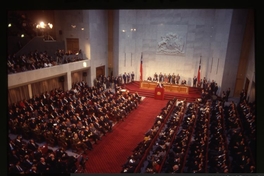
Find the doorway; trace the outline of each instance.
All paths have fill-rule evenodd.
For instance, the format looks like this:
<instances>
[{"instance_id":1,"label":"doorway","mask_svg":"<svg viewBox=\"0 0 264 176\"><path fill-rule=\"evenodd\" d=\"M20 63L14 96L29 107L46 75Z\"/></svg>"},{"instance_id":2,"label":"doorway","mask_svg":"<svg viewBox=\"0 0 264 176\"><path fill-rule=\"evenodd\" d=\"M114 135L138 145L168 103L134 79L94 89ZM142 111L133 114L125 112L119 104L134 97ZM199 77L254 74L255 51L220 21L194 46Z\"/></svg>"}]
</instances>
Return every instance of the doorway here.
<instances>
[{"instance_id":1,"label":"doorway","mask_svg":"<svg viewBox=\"0 0 264 176\"><path fill-rule=\"evenodd\" d=\"M97 78L102 75L105 76L105 66L99 66L101 67L96 67L96 78Z\"/></svg>"},{"instance_id":2,"label":"doorway","mask_svg":"<svg viewBox=\"0 0 264 176\"><path fill-rule=\"evenodd\" d=\"M67 38L66 40L67 48L67 52L73 54L77 53L78 51L79 53L79 39L77 38Z\"/></svg>"}]
</instances>

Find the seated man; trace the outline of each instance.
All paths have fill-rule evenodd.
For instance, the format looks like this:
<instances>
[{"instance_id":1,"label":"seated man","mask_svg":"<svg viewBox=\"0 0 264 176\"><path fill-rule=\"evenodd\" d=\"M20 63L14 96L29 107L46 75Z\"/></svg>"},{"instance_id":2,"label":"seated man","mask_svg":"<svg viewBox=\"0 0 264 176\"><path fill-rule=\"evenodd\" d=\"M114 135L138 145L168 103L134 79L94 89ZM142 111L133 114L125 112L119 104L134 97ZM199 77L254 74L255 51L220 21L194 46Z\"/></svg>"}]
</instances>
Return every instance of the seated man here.
<instances>
[{"instance_id":1,"label":"seated man","mask_svg":"<svg viewBox=\"0 0 264 176\"><path fill-rule=\"evenodd\" d=\"M147 81L152 81L152 77L151 79L150 75L147 79Z\"/></svg>"},{"instance_id":2,"label":"seated man","mask_svg":"<svg viewBox=\"0 0 264 176\"><path fill-rule=\"evenodd\" d=\"M186 85L186 80L182 80L181 85Z\"/></svg>"}]
</instances>

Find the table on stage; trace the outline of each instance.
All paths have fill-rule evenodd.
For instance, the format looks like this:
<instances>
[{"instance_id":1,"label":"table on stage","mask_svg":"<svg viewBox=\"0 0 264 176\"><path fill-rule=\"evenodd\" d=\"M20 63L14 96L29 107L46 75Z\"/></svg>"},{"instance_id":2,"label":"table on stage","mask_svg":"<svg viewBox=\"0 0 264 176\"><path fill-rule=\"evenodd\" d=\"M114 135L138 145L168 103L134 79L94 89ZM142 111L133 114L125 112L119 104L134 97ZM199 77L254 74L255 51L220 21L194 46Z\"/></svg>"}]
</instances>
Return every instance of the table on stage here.
<instances>
[{"instance_id":1,"label":"table on stage","mask_svg":"<svg viewBox=\"0 0 264 176\"><path fill-rule=\"evenodd\" d=\"M189 87L184 85L178 85L165 83L161 83L163 84L164 91L169 92L184 94L189 94ZM140 83L140 88L143 89L155 90L155 89L157 86L157 82L143 81L141 82Z\"/></svg>"},{"instance_id":2,"label":"table on stage","mask_svg":"<svg viewBox=\"0 0 264 176\"><path fill-rule=\"evenodd\" d=\"M164 99L164 88L156 87L155 90L154 95L155 99L159 99L162 100Z\"/></svg>"}]
</instances>

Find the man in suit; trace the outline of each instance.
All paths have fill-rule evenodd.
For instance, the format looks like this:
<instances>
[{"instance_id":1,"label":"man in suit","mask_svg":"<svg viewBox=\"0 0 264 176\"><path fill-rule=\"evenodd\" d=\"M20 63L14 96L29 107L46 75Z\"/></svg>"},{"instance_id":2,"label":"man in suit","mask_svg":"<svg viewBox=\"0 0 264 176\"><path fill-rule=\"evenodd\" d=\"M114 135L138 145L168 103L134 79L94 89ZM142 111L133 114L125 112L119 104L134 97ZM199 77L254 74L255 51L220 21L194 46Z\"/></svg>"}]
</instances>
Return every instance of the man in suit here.
<instances>
[{"instance_id":1,"label":"man in suit","mask_svg":"<svg viewBox=\"0 0 264 176\"><path fill-rule=\"evenodd\" d=\"M19 161L11 168L10 172L12 173L19 174L25 174L25 172L21 165L20 161Z\"/></svg>"},{"instance_id":2,"label":"man in suit","mask_svg":"<svg viewBox=\"0 0 264 176\"><path fill-rule=\"evenodd\" d=\"M30 159L29 155L25 155L23 160L22 165L25 169L27 171L31 169L33 165L33 160Z\"/></svg>"},{"instance_id":3,"label":"man in suit","mask_svg":"<svg viewBox=\"0 0 264 176\"><path fill-rule=\"evenodd\" d=\"M18 148L22 148L23 144L25 144L25 142L23 140L21 135L18 135L15 140L15 142L14 140L15 144Z\"/></svg>"},{"instance_id":4,"label":"man in suit","mask_svg":"<svg viewBox=\"0 0 264 176\"><path fill-rule=\"evenodd\" d=\"M93 123L90 123L90 125L85 127L84 134L89 138L93 139L93 140L96 144L97 140L101 140L101 133L95 128Z\"/></svg>"},{"instance_id":5,"label":"man in suit","mask_svg":"<svg viewBox=\"0 0 264 176\"><path fill-rule=\"evenodd\" d=\"M193 87L197 87L197 84L196 86L197 82L197 77L195 75L193 78Z\"/></svg>"},{"instance_id":6,"label":"man in suit","mask_svg":"<svg viewBox=\"0 0 264 176\"><path fill-rule=\"evenodd\" d=\"M159 82L163 82L164 81L164 77L162 73L160 71L159 78Z\"/></svg>"},{"instance_id":7,"label":"man in suit","mask_svg":"<svg viewBox=\"0 0 264 176\"><path fill-rule=\"evenodd\" d=\"M125 85L127 81L127 76L126 71L123 75L123 81Z\"/></svg>"},{"instance_id":8,"label":"man in suit","mask_svg":"<svg viewBox=\"0 0 264 176\"><path fill-rule=\"evenodd\" d=\"M131 81L134 81L134 77L135 75L133 71L132 70L131 77Z\"/></svg>"},{"instance_id":9,"label":"man in suit","mask_svg":"<svg viewBox=\"0 0 264 176\"><path fill-rule=\"evenodd\" d=\"M12 150L10 155L9 156L9 163L15 165L19 160L20 162L20 156L18 155L16 150Z\"/></svg>"},{"instance_id":10,"label":"man in suit","mask_svg":"<svg viewBox=\"0 0 264 176\"><path fill-rule=\"evenodd\" d=\"M41 157L37 165L37 169L40 173L44 174L42 173L49 173L50 168L49 167L47 163L46 162L44 157Z\"/></svg>"},{"instance_id":11,"label":"man in suit","mask_svg":"<svg viewBox=\"0 0 264 176\"><path fill-rule=\"evenodd\" d=\"M36 151L37 150L39 146L34 140L35 139L30 139L27 145L27 148L31 151Z\"/></svg>"},{"instance_id":12,"label":"man in suit","mask_svg":"<svg viewBox=\"0 0 264 176\"><path fill-rule=\"evenodd\" d=\"M94 127L99 131L102 133L103 133L104 136L106 133L105 129L104 129L102 125L101 127L101 123L100 125L99 120L95 120L97 121L93 122Z\"/></svg>"}]
</instances>

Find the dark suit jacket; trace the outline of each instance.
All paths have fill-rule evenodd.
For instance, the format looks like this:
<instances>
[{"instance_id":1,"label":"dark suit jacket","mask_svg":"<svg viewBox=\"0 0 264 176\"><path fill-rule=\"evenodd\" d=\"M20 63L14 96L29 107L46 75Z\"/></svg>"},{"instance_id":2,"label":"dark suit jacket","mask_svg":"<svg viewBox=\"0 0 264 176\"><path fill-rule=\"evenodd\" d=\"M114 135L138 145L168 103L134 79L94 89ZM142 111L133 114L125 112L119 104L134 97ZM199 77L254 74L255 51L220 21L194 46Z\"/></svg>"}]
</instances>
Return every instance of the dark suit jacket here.
<instances>
[{"instance_id":1,"label":"dark suit jacket","mask_svg":"<svg viewBox=\"0 0 264 176\"><path fill-rule=\"evenodd\" d=\"M13 173L20 174L21 172L20 170L19 172L19 170L16 166L15 164L13 167L12 166L10 172ZM20 166L21 167L23 171L22 172L25 172L25 170Z\"/></svg>"}]
</instances>

